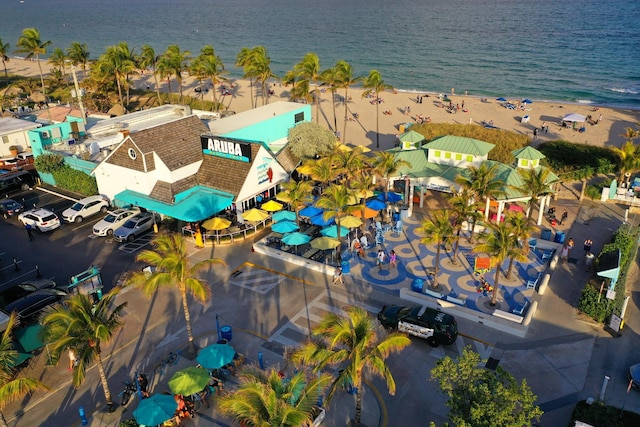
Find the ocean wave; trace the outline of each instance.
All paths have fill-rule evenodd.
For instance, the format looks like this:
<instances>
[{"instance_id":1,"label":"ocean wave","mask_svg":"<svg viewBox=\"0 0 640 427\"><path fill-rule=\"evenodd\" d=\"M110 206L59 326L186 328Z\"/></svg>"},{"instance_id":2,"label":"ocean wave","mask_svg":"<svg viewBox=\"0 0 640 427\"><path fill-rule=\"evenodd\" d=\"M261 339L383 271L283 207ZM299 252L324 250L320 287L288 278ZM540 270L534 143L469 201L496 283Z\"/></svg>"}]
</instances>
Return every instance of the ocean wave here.
<instances>
[{"instance_id":1,"label":"ocean wave","mask_svg":"<svg viewBox=\"0 0 640 427\"><path fill-rule=\"evenodd\" d=\"M595 103L594 101L590 100L584 100L578 99L576 102L579 104L591 104Z\"/></svg>"},{"instance_id":2,"label":"ocean wave","mask_svg":"<svg viewBox=\"0 0 640 427\"><path fill-rule=\"evenodd\" d=\"M618 88L612 87L614 88L605 88L608 90L613 92L626 94L635 95L640 94L640 90L636 89L624 88Z\"/></svg>"}]
</instances>

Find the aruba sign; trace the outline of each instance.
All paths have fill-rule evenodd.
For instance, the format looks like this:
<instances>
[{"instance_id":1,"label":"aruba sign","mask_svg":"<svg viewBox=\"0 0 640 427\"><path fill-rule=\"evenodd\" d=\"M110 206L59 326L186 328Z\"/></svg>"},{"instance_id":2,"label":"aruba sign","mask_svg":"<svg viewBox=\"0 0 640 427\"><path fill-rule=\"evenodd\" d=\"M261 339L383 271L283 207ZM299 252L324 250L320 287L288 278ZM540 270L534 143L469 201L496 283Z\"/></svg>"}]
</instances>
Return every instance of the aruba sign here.
<instances>
[{"instance_id":1,"label":"aruba sign","mask_svg":"<svg viewBox=\"0 0 640 427\"><path fill-rule=\"evenodd\" d=\"M227 158L245 162L251 162L251 145L250 143L233 139L221 137L217 137L201 136L201 143L204 154Z\"/></svg>"}]
</instances>

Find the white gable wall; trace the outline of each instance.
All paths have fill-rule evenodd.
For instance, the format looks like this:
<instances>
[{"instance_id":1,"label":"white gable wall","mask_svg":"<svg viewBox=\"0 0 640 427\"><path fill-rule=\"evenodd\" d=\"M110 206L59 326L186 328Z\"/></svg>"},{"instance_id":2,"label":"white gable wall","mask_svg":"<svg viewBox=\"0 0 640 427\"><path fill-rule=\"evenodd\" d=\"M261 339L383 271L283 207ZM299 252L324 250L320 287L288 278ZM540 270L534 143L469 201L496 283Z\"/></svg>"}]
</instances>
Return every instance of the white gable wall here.
<instances>
[{"instance_id":1,"label":"white gable wall","mask_svg":"<svg viewBox=\"0 0 640 427\"><path fill-rule=\"evenodd\" d=\"M251 169L248 174L243 186L236 199L236 200L241 201L249 199L275 185L286 180L288 176L287 172L281 166L264 147L261 147L254 161ZM268 180L268 172L270 168L272 175L272 179Z\"/></svg>"},{"instance_id":2,"label":"white gable wall","mask_svg":"<svg viewBox=\"0 0 640 427\"><path fill-rule=\"evenodd\" d=\"M157 180L154 172L145 173L104 162L97 167L95 171L95 176L100 194L106 195L109 199L113 200L114 196L122 191L129 189L146 195L150 194Z\"/></svg>"},{"instance_id":3,"label":"white gable wall","mask_svg":"<svg viewBox=\"0 0 640 427\"><path fill-rule=\"evenodd\" d=\"M428 149L428 162L436 164L453 166L463 168L471 166L479 167L481 163L488 159L488 155L480 156L453 152L449 151L433 149Z\"/></svg>"}]
</instances>

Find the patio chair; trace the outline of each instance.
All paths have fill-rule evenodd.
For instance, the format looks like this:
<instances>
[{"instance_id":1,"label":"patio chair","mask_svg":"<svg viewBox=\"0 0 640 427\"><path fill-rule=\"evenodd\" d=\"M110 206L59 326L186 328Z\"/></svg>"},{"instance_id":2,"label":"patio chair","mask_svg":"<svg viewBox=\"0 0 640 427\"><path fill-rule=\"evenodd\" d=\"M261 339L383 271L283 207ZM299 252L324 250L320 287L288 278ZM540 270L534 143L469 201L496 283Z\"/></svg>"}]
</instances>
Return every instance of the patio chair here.
<instances>
[{"instance_id":1,"label":"patio chair","mask_svg":"<svg viewBox=\"0 0 640 427\"><path fill-rule=\"evenodd\" d=\"M402 221L398 220L395 225L393 229L393 231L397 233L401 233L402 231Z\"/></svg>"},{"instance_id":2,"label":"patio chair","mask_svg":"<svg viewBox=\"0 0 640 427\"><path fill-rule=\"evenodd\" d=\"M535 251L537 246L537 239L533 238L528 241L529 248L533 251Z\"/></svg>"},{"instance_id":3,"label":"patio chair","mask_svg":"<svg viewBox=\"0 0 640 427\"><path fill-rule=\"evenodd\" d=\"M538 284L539 280L542 275L542 272L539 272L535 280L528 280L527 285L527 289L533 289L535 290Z\"/></svg>"},{"instance_id":4,"label":"patio chair","mask_svg":"<svg viewBox=\"0 0 640 427\"><path fill-rule=\"evenodd\" d=\"M554 250L552 249L547 249L549 250L545 250L542 255L542 260L544 261L548 259L550 259L554 252Z\"/></svg>"},{"instance_id":5,"label":"patio chair","mask_svg":"<svg viewBox=\"0 0 640 427\"><path fill-rule=\"evenodd\" d=\"M526 309L529 303L529 299L525 299L525 302L521 305L512 310L512 313L518 315L518 316L522 316L523 313Z\"/></svg>"}]
</instances>

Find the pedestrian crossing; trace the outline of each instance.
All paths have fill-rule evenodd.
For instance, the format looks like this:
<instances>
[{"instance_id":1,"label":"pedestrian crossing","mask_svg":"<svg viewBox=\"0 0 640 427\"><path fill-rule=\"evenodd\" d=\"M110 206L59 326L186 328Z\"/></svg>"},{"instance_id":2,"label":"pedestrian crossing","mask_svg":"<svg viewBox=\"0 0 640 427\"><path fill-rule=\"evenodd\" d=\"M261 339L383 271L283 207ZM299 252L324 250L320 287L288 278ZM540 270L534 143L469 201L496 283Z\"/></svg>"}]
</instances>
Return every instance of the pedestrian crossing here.
<instances>
[{"instance_id":1,"label":"pedestrian crossing","mask_svg":"<svg viewBox=\"0 0 640 427\"><path fill-rule=\"evenodd\" d=\"M286 279L286 276L269 270L253 267L248 265L244 265L232 274L229 283L235 286L241 287L264 295L268 293L275 288Z\"/></svg>"}]
</instances>

